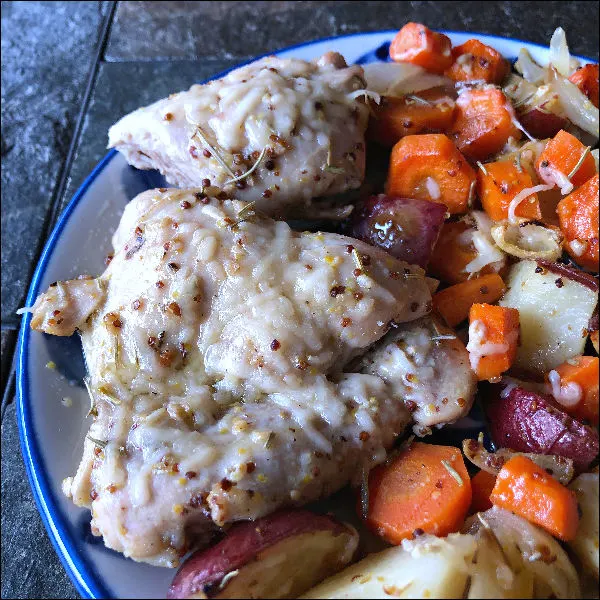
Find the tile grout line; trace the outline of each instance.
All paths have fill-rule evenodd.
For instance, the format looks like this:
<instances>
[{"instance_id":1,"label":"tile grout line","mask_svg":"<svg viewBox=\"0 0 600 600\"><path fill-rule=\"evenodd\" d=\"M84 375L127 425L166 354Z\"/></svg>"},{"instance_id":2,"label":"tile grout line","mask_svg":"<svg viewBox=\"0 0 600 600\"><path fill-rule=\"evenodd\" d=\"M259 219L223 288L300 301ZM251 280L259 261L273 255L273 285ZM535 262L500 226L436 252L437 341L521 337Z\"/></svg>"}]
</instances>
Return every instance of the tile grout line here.
<instances>
[{"instance_id":1,"label":"tile grout line","mask_svg":"<svg viewBox=\"0 0 600 600\"><path fill-rule=\"evenodd\" d=\"M64 193L75 154L81 134L82 127L96 81L99 69L108 41L117 4L117 0L112 0L102 26L88 76L81 106L73 133L67 156L61 167L58 182L53 191L49 210L40 237L32 265L34 271L48 237L59 215L62 197ZM7 406L11 403L15 390L15 379L16 349L18 336L14 337L6 354L12 354L11 365L5 388L4 387L0 412L0 421L3 421ZM7 324L4 328L20 330L20 325L11 326ZM33 273L29 273L29 281ZM20 305L24 305L24 298Z\"/></svg>"},{"instance_id":2,"label":"tile grout line","mask_svg":"<svg viewBox=\"0 0 600 600\"><path fill-rule=\"evenodd\" d=\"M100 64L103 60L104 53L109 37L113 19L117 4L117 0L112 0L100 34L94 57L86 85L80 111L73 131L73 135L67 156L63 165L58 184L53 195L53 201L49 216L46 225L47 226L42 237L44 244L48 236L58 217L61 204L62 197L66 188L69 175L75 157L75 153L81 136L81 132L93 90L95 85Z\"/></svg>"}]
</instances>

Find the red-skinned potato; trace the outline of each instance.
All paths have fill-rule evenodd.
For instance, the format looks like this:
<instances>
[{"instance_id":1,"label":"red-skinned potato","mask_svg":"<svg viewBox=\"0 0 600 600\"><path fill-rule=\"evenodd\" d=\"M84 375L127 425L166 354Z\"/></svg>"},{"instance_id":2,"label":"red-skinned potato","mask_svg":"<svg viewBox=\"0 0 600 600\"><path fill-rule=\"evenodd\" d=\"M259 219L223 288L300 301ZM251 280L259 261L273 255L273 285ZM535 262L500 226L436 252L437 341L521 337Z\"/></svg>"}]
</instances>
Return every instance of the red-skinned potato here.
<instances>
[{"instance_id":1,"label":"red-skinned potato","mask_svg":"<svg viewBox=\"0 0 600 600\"><path fill-rule=\"evenodd\" d=\"M554 137L559 131L568 125L568 121L563 117L544 109L543 105L531 108L519 116L520 123L526 130L530 134L535 138L542 139Z\"/></svg>"},{"instance_id":2,"label":"red-skinned potato","mask_svg":"<svg viewBox=\"0 0 600 600\"><path fill-rule=\"evenodd\" d=\"M530 452L538 454L551 454L572 459L575 467L579 471L584 471L599 453L599 438L596 430L573 419L560 409L554 400L549 396L515 386L505 398L497 398L487 402L486 411L492 437L497 446L511 449L521 452Z\"/></svg>"},{"instance_id":3,"label":"red-skinned potato","mask_svg":"<svg viewBox=\"0 0 600 600\"><path fill-rule=\"evenodd\" d=\"M353 223L353 236L387 251L396 258L425 267L437 240L447 211L446 206L440 203L419 199L404 198L379 194L368 199L356 214Z\"/></svg>"},{"instance_id":4,"label":"red-skinned potato","mask_svg":"<svg viewBox=\"0 0 600 600\"><path fill-rule=\"evenodd\" d=\"M340 570L352 560L358 544L358 534L354 529L329 517L298 509L281 511L252 522L245 522L234 525L220 542L210 548L196 552L185 562L176 574L167 596L174 599L195 598L296 598L324 579Z\"/></svg>"}]
</instances>

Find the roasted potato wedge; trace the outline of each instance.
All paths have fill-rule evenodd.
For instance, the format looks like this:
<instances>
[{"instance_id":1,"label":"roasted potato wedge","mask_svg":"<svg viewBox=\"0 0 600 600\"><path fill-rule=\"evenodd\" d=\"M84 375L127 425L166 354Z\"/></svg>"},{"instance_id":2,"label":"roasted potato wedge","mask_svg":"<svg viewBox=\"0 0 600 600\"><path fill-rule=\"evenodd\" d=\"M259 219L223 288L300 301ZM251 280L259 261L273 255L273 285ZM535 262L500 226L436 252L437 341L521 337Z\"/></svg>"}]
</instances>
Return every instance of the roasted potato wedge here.
<instances>
[{"instance_id":1,"label":"roasted potato wedge","mask_svg":"<svg viewBox=\"0 0 600 600\"><path fill-rule=\"evenodd\" d=\"M353 598L357 599L422 598L463 598L469 579L469 570L477 549L476 538L466 535L452 534L445 538L439 538L429 535L423 535L414 540L404 540L400 546L393 547L369 556L328 579L305 594L302 598Z\"/></svg>"},{"instance_id":2,"label":"roasted potato wedge","mask_svg":"<svg viewBox=\"0 0 600 600\"><path fill-rule=\"evenodd\" d=\"M211 548L194 553L182 566L176 575L167 596L169 598L295 598L329 576L340 570L352 560L358 545L358 534L354 529L327 516L315 514L305 510L288 510L278 512L253 522L238 523L229 530L224 539Z\"/></svg>"},{"instance_id":3,"label":"roasted potato wedge","mask_svg":"<svg viewBox=\"0 0 600 600\"><path fill-rule=\"evenodd\" d=\"M587 327L597 302L597 290L592 289L590 280L585 280L576 272L563 266L548 264L542 264L532 260L522 260L512 267L507 280L508 290L499 302L501 306L511 307L519 310L520 324L520 342L514 367L518 370L539 377L563 362L583 352L587 337Z\"/></svg>"}]
</instances>

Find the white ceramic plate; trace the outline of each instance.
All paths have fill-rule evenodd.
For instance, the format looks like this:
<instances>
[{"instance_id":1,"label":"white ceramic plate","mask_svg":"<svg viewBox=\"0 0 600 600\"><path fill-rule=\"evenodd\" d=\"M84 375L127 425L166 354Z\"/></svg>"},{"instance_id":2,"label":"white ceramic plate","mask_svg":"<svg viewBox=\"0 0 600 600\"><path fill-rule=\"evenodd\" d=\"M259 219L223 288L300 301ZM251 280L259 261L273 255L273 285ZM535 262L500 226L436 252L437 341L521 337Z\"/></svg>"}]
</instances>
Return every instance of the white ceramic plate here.
<instances>
[{"instance_id":1,"label":"white ceramic plate","mask_svg":"<svg viewBox=\"0 0 600 600\"><path fill-rule=\"evenodd\" d=\"M60 491L63 478L74 474L82 454L83 439L90 423L85 419L90 403L82 383L84 365L78 338L56 338L31 331L29 326L31 315L24 314L19 340L17 374L17 411L22 449L29 478L41 515L59 557L81 595L88 598L106 597L123 598L164 598L175 571L134 562L104 547L102 540L91 535L89 527L90 511L75 507ZM33 305L36 296L54 281L68 279L82 273L99 274L104 270L104 257L111 251L110 238L118 223L125 204L137 194L147 189L160 186L160 177L156 173L139 171L128 166L124 158L112 150L88 177L65 210L44 249L29 290L27 306ZM396 32L388 31L344 36L308 43L277 52L277 56L313 59L332 49L341 52L349 63L358 62L362 64L386 59L389 43ZM547 63L547 49L517 40L467 33L446 32L455 46L473 37L494 47L508 58L516 58L520 48L526 46L535 60ZM460 423L461 430L481 427L477 421L467 419ZM72 401L70 408L63 405L64 397ZM55 369L47 367L52 361L57 365ZM123 115L114 114L115 121Z\"/></svg>"}]
</instances>

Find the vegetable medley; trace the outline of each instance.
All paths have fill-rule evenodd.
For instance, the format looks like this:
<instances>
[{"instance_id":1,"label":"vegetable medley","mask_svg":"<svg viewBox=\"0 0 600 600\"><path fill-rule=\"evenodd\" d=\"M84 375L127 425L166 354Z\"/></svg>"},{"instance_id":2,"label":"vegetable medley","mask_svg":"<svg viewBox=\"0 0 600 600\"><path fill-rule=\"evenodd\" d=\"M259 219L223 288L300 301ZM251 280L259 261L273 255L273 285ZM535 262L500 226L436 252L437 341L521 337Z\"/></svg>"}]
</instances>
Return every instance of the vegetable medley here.
<instances>
[{"instance_id":1,"label":"vegetable medley","mask_svg":"<svg viewBox=\"0 0 600 600\"><path fill-rule=\"evenodd\" d=\"M581 65L569 55L564 31L558 28L551 39L549 65L539 66L523 48L513 68L496 50L474 39L452 49L450 38L416 23L408 23L396 35L389 49L394 65L373 65L380 80L385 67L388 81L378 81L378 97L371 98L370 141L390 151L384 193L367 200L353 225L353 234L423 268L441 283L433 297L433 310L465 342L472 368L479 381L479 400L489 424L494 452L485 449L482 438L463 441L463 449L407 440L384 464L371 471L360 509L366 525L389 544L402 545L396 560L411 562L418 572L419 544L439 544L432 536L448 536L446 544L458 544L457 532L491 531L503 554L510 520L520 518L522 531L512 539L520 549L529 531L561 541L551 547L565 549L583 575L598 578L598 267L598 137L598 64ZM517 580L530 566L516 568L505 554L497 563L508 565L511 576L495 597L564 597L565 590L543 589L534 573L534 586L518 589ZM369 586L368 596L343 572L312 591L308 597L385 597L385 586ZM399 86L392 81L408 62L441 77L429 88L387 95ZM388 550L364 559L364 568L389 575ZM484 588L474 591L475 573L481 577L486 568L471 569L466 594L474 598L498 584L490 573ZM419 597L413 580L405 592L402 573L393 584L402 597ZM526 562L545 561L546 542ZM433 594L447 594L437 583Z\"/></svg>"}]
</instances>

